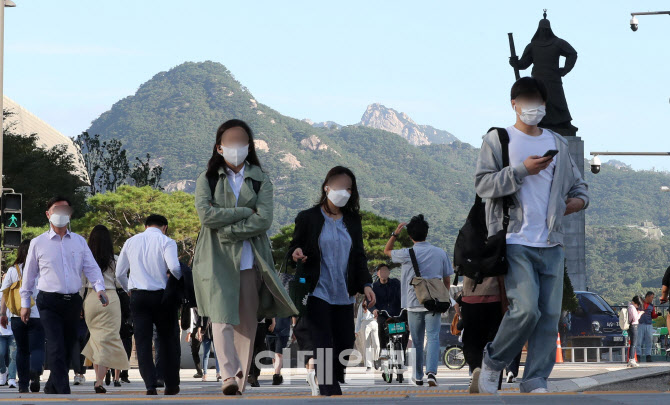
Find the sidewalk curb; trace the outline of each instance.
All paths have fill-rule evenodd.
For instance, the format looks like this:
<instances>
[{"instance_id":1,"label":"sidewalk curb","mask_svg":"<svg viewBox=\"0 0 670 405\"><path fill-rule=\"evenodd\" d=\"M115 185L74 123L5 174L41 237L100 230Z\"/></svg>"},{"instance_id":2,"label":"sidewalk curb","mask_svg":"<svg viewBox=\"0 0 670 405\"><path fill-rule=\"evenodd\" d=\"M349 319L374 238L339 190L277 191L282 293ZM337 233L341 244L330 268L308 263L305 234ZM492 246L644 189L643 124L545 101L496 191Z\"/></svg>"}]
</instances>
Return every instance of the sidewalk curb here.
<instances>
[{"instance_id":1,"label":"sidewalk curb","mask_svg":"<svg viewBox=\"0 0 670 405\"><path fill-rule=\"evenodd\" d=\"M655 376L663 374L670 373L670 366L658 366L648 367L643 366L636 368L631 368L613 371L587 377L554 381L548 383L550 392L579 392L608 384L633 380Z\"/></svg>"}]
</instances>

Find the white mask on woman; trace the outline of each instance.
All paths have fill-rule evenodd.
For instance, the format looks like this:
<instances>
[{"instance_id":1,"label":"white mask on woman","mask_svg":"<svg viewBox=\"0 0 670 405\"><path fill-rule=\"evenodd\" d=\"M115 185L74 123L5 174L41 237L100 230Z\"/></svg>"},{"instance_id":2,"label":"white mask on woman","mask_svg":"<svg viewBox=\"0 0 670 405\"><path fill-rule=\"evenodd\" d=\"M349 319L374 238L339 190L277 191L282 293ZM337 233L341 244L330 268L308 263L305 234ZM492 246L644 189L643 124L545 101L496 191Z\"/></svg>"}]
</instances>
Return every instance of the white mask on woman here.
<instances>
[{"instance_id":1,"label":"white mask on woman","mask_svg":"<svg viewBox=\"0 0 670 405\"><path fill-rule=\"evenodd\" d=\"M352 195L346 190L335 190L329 189L331 190L327 190L327 197L335 206L340 208L345 206Z\"/></svg>"},{"instance_id":2,"label":"white mask on woman","mask_svg":"<svg viewBox=\"0 0 670 405\"><path fill-rule=\"evenodd\" d=\"M248 155L249 144L243 146L239 146L227 147L222 145L222 150L221 154L227 162L234 166L238 166L242 164L246 159Z\"/></svg>"}]
</instances>

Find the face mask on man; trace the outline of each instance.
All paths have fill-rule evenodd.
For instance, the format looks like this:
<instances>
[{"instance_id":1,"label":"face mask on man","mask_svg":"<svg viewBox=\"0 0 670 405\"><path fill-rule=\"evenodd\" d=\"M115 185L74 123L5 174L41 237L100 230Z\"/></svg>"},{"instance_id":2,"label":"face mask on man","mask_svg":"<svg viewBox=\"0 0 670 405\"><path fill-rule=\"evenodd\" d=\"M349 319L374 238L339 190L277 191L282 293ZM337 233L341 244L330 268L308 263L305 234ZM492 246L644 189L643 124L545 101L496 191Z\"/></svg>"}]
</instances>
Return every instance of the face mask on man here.
<instances>
[{"instance_id":1,"label":"face mask on man","mask_svg":"<svg viewBox=\"0 0 670 405\"><path fill-rule=\"evenodd\" d=\"M546 114L546 106L542 104L538 104L525 107L526 106L521 106L521 113L517 112L515 107L515 111L522 121L527 125L533 126L539 124Z\"/></svg>"},{"instance_id":2,"label":"face mask on man","mask_svg":"<svg viewBox=\"0 0 670 405\"><path fill-rule=\"evenodd\" d=\"M336 190L328 189L327 192L327 197L335 206L340 208L345 206L352 195L346 190Z\"/></svg>"},{"instance_id":3,"label":"face mask on man","mask_svg":"<svg viewBox=\"0 0 670 405\"><path fill-rule=\"evenodd\" d=\"M243 146L239 146L227 147L222 145L222 151L220 153L226 161L234 166L239 166L244 162L248 155L249 146L248 144Z\"/></svg>"},{"instance_id":4,"label":"face mask on man","mask_svg":"<svg viewBox=\"0 0 670 405\"><path fill-rule=\"evenodd\" d=\"M54 213L50 215L49 220L56 228L61 228L67 226L70 221L70 216L65 214L62 214Z\"/></svg>"}]
</instances>

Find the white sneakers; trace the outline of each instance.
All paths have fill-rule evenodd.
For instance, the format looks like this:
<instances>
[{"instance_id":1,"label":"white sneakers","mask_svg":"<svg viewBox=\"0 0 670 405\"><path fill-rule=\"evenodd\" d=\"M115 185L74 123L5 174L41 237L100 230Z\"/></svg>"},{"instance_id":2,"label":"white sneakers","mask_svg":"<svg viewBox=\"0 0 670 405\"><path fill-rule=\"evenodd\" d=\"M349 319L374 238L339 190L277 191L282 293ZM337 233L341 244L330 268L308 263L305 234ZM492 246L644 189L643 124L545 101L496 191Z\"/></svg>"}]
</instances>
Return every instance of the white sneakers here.
<instances>
[{"instance_id":1,"label":"white sneakers","mask_svg":"<svg viewBox=\"0 0 670 405\"><path fill-rule=\"evenodd\" d=\"M507 383L513 383L515 382L515 378L512 372L508 372L506 380Z\"/></svg>"},{"instance_id":2,"label":"white sneakers","mask_svg":"<svg viewBox=\"0 0 670 405\"><path fill-rule=\"evenodd\" d=\"M0 374L0 386L4 386L7 382L8 371L4 373Z\"/></svg>"},{"instance_id":3,"label":"white sneakers","mask_svg":"<svg viewBox=\"0 0 670 405\"><path fill-rule=\"evenodd\" d=\"M548 389L546 388L537 388L531 391L530 390L530 394L536 394L545 393L549 393Z\"/></svg>"},{"instance_id":4,"label":"white sneakers","mask_svg":"<svg viewBox=\"0 0 670 405\"><path fill-rule=\"evenodd\" d=\"M500 377L500 371L496 371L487 366L485 362L482 362L482 366L477 377L477 369L473 374L473 382L478 376L478 389L480 393L496 394L498 391L498 385Z\"/></svg>"},{"instance_id":5,"label":"white sneakers","mask_svg":"<svg viewBox=\"0 0 670 405\"><path fill-rule=\"evenodd\" d=\"M315 370L308 370L307 376L306 378L311 390L311 395L314 396L319 396L320 394L318 385L316 379L316 374Z\"/></svg>"},{"instance_id":6,"label":"white sneakers","mask_svg":"<svg viewBox=\"0 0 670 405\"><path fill-rule=\"evenodd\" d=\"M17 388L17 384L15 379L9 379L8 382L8 388Z\"/></svg>"},{"instance_id":7,"label":"white sneakers","mask_svg":"<svg viewBox=\"0 0 670 405\"><path fill-rule=\"evenodd\" d=\"M627 367L631 368L638 367L639 367L639 364L634 360L636 359L630 359L627 364Z\"/></svg>"}]
</instances>

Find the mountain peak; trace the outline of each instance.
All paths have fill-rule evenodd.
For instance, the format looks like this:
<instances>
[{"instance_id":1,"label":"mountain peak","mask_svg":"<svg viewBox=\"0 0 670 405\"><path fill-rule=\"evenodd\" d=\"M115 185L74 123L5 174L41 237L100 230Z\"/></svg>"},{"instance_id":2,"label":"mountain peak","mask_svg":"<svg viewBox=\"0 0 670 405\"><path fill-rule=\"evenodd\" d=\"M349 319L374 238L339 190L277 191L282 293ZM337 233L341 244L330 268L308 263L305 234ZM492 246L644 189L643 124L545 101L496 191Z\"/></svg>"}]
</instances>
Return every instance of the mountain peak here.
<instances>
[{"instance_id":1,"label":"mountain peak","mask_svg":"<svg viewBox=\"0 0 670 405\"><path fill-rule=\"evenodd\" d=\"M406 114L387 107L379 103L373 103L368 106L359 123L359 125L375 128L398 134L404 138L411 144L417 146L434 144L449 144L458 139L448 131L439 130L429 125L419 125Z\"/></svg>"}]
</instances>

